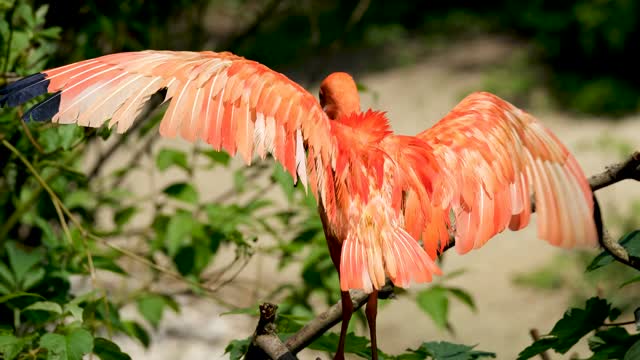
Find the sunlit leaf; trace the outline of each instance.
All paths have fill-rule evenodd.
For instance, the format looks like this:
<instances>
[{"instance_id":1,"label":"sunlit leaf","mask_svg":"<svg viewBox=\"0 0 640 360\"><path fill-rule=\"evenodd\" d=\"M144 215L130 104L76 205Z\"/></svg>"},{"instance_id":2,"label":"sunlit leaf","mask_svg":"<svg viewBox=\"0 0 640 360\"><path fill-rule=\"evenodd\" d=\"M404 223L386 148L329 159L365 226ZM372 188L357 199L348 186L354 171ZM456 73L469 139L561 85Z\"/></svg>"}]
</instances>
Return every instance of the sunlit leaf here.
<instances>
[{"instance_id":1,"label":"sunlit leaf","mask_svg":"<svg viewBox=\"0 0 640 360\"><path fill-rule=\"evenodd\" d=\"M157 328L162 318L165 307L168 306L176 312L178 309L177 304L173 300L169 300L170 298L155 294L149 294L143 294L137 298L137 308L141 315L155 328Z\"/></svg>"},{"instance_id":2,"label":"sunlit leaf","mask_svg":"<svg viewBox=\"0 0 640 360\"><path fill-rule=\"evenodd\" d=\"M1 304L10 300L22 297L27 297L44 298L40 295L35 293L19 292L14 292L0 297L0 304Z\"/></svg>"},{"instance_id":3,"label":"sunlit leaf","mask_svg":"<svg viewBox=\"0 0 640 360\"><path fill-rule=\"evenodd\" d=\"M419 307L427 314L431 317L437 326L443 329L447 328L448 324L448 307L449 303L446 289L439 286L433 286L429 288L421 291L417 295L416 300Z\"/></svg>"},{"instance_id":4,"label":"sunlit leaf","mask_svg":"<svg viewBox=\"0 0 640 360\"><path fill-rule=\"evenodd\" d=\"M188 171L189 169L187 161L187 155L182 151L166 148L162 148L158 153L156 159L156 164L157 168L161 171L165 171L172 166L176 166Z\"/></svg>"},{"instance_id":5,"label":"sunlit leaf","mask_svg":"<svg viewBox=\"0 0 640 360\"><path fill-rule=\"evenodd\" d=\"M55 313L58 314L62 314L62 307L58 304L54 302L46 301L40 301L32 304L23 309L23 311L31 310L32 311L37 310Z\"/></svg>"},{"instance_id":6,"label":"sunlit leaf","mask_svg":"<svg viewBox=\"0 0 640 360\"><path fill-rule=\"evenodd\" d=\"M245 339L237 340L232 340L225 348L225 354L229 354L230 360L239 360L243 358L247 351L249 347L251 341L250 337Z\"/></svg>"},{"instance_id":7,"label":"sunlit leaf","mask_svg":"<svg viewBox=\"0 0 640 360\"><path fill-rule=\"evenodd\" d=\"M87 330L80 328L72 329L68 334L64 335L53 333L48 333L42 336L40 340L40 346L47 350L47 360L81 360L84 354L91 352L93 345L93 338Z\"/></svg>"},{"instance_id":8,"label":"sunlit leaf","mask_svg":"<svg viewBox=\"0 0 640 360\"><path fill-rule=\"evenodd\" d=\"M26 344L25 339L22 339L10 334L0 334L0 353L3 359L7 360L11 360L15 359L22 350Z\"/></svg>"},{"instance_id":9,"label":"sunlit leaf","mask_svg":"<svg viewBox=\"0 0 640 360\"><path fill-rule=\"evenodd\" d=\"M195 220L191 214L184 212L178 212L171 217L168 222L165 243L169 256L175 256L182 245L185 244L190 240L192 229L195 225Z\"/></svg>"},{"instance_id":10,"label":"sunlit leaf","mask_svg":"<svg viewBox=\"0 0 640 360\"><path fill-rule=\"evenodd\" d=\"M14 242L10 242L5 245L7 251L11 268L17 282L21 284L26 274L31 268L42 260L44 255L43 251L44 249L40 248L30 251L23 250Z\"/></svg>"}]
</instances>

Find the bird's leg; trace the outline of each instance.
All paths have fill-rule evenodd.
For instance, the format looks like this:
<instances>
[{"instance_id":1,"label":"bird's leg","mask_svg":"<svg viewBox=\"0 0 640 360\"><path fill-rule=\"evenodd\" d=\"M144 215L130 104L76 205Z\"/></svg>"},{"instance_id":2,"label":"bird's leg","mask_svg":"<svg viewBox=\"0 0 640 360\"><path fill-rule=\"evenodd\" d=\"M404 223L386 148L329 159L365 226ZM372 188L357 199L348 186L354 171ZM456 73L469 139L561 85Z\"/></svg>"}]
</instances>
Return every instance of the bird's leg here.
<instances>
[{"instance_id":1,"label":"bird's leg","mask_svg":"<svg viewBox=\"0 0 640 360\"><path fill-rule=\"evenodd\" d=\"M369 296L367 302L365 312L370 332L370 336L372 356L372 360L378 360L377 342L376 335L376 323L378 300L378 291L374 290Z\"/></svg>"},{"instance_id":2,"label":"bird's leg","mask_svg":"<svg viewBox=\"0 0 640 360\"><path fill-rule=\"evenodd\" d=\"M349 323L353 313L353 304L350 296L349 291L341 291L342 315L342 319L340 336L339 341L338 348L334 357L334 360L344 360L344 349L346 336Z\"/></svg>"}]
</instances>

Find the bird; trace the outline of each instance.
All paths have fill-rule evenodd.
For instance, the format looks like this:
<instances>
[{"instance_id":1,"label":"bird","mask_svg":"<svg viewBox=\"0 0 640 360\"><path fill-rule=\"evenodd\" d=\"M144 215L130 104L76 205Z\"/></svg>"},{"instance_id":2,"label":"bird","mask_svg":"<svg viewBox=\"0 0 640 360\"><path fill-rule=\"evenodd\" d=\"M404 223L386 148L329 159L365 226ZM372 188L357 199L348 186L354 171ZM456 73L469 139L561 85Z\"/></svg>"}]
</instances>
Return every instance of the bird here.
<instances>
[{"instance_id":1,"label":"bird","mask_svg":"<svg viewBox=\"0 0 640 360\"><path fill-rule=\"evenodd\" d=\"M345 72L330 73L320 84L319 100L294 81L264 65L229 52L150 50L109 54L30 75L0 89L0 107L14 107L45 93L51 95L25 112L22 119L92 127L110 126L120 133L127 132L152 95L163 90L168 107L158 129L161 137L180 137L191 142L202 141L233 156L238 154L247 165L270 154L299 183L314 194L331 258L338 272L343 311L339 342L333 358L343 359L347 327L354 310L348 290L360 289L369 294L365 311L368 324L373 359L378 359L376 331L378 292L388 279L396 286L405 288L414 283L426 283L442 273L436 259L447 247L454 246L461 255L482 246L491 238L507 229L517 231L529 225L535 202L538 237L555 246L566 248L596 246L599 234L594 217L594 197L581 166L559 139L535 117L490 92L472 92L432 127L414 136L394 134L385 112L369 109L362 111L355 79Z\"/></svg>"}]
</instances>

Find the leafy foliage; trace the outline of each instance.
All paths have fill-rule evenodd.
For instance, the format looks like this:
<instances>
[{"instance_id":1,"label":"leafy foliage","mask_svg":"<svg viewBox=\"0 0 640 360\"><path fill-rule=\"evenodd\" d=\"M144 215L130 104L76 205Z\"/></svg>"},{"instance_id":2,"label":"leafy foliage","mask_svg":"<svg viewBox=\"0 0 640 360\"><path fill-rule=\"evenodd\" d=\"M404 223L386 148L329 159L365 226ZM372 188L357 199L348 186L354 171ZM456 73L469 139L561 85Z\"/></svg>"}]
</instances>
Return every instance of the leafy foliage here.
<instances>
[{"instance_id":1,"label":"leafy foliage","mask_svg":"<svg viewBox=\"0 0 640 360\"><path fill-rule=\"evenodd\" d=\"M523 350L519 355L518 359L528 359L536 356L541 353L552 349L558 353L565 354L579 341L586 336L592 334L588 339L589 347L593 354L589 359L632 359L637 349L636 344L640 341L639 322L640 308L636 308L633 312L634 320L630 322L615 322L624 312L614 306L606 299L593 297L585 302L584 308L570 308L555 325L550 332ZM640 231L636 230L624 235L618 242L628 251L631 256L638 256L640 239L638 235ZM614 265L613 259L610 254L603 252L595 257L587 267L587 271L592 271ZM637 269L634 275L625 281L622 286L638 281ZM636 332L631 334L624 326L632 323L636 324Z\"/></svg>"}]
</instances>

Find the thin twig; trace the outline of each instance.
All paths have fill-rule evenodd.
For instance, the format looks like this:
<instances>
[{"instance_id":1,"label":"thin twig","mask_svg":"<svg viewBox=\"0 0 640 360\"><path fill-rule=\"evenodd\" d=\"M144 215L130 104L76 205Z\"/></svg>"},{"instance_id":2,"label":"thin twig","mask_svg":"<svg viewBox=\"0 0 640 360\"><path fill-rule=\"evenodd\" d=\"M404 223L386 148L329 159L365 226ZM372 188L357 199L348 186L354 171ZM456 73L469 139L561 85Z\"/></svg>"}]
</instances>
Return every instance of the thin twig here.
<instances>
[{"instance_id":1,"label":"thin twig","mask_svg":"<svg viewBox=\"0 0 640 360\"><path fill-rule=\"evenodd\" d=\"M615 164L607 166L605 171L590 177L589 180L590 185L593 191L609 186L623 180L630 179L640 181L640 151L636 151L629 156L625 161Z\"/></svg>"},{"instance_id":2,"label":"thin twig","mask_svg":"<svg viewBox=\"0 0 640 360\"><path fill-rule=\"evenodd\" d=\"M41 145L36 141L27 125L25 121L20 121L22 127L29 140L36 149L40 154L44 154L45 152ZM23 112L19 110L18 114L19 114L20 118L22 118L22 114L20 113Z\"/></svg>"},{"instance_id":3,"label":"thin twig","mask_svg":"<svg viewBox=\"0 0 640 360\"><path fill-rule=\"evenodd\" d=\"M530 334L534 342L540 340L540 335L538 330L534 328L532 329L530 329ZM542 360L550 360L550 357L546 351L542 351L539 355Z\"/></svg>"},{"instance_id":4,"label":"thin twig","mask_svg":"<svg viewBox=\"0 0 640 360\"><path fill-rule=\"evenodd\" d=\"M636 324L636 321L634 320L630 320L628 321L613 323L605 323L600 326L603 326L607 327L622 326L631 325Z\"/></svg>"}]
</instances>

